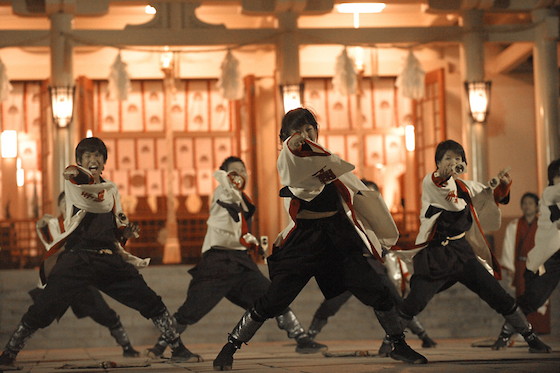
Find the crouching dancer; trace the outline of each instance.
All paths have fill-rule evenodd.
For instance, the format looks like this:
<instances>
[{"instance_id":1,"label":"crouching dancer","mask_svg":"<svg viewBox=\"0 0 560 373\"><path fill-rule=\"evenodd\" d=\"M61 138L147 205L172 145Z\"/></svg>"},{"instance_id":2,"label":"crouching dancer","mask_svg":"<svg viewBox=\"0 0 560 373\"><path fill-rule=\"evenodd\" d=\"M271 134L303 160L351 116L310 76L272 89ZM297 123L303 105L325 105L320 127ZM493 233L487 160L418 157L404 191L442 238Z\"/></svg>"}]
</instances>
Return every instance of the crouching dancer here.
<instances>
[{"instance_id":1,"label":"crouching dancer","mask_svg":"<svg viewBox=\"0 0 560 373\"><path fill-rule=\"evenodd\" d=\"M127 333L116 312L110 307L97 289L90 285L87 290L83 290L72 302L70 306L74 314L79 318L89 317L99 324L108 328L111 335L122 348L124 357L137 357L141 354L133 348ZM65 193L61 192L58 197L58 207L60 215L56 217L46 214L36 222L36 230L39 237L46 249L52 249L51 243L61 234L64 233L64 220L66 213L66 204ZM40 276L40 280L36 288L28 292L34 301L45 287L47 282L47 274L50 270L58 258L56 254L57 250L46 251L44 258L39 270ZM63 314L57 315L57 320L61 318Z\"/></svg>"},{"instance_id":2,"label":"crouching dancer","mask_svg":"<svg viewBox=\"0 0 560 373\"><path fill-rule=\"evenodd\" d=\"M488 186L476 181L465 180L459 177L466 169L466 158L464 149L460 144L452 140L447 140L438 144L435 154L436 171L425 176L422 185L422 206L420 218L421 222L419 233L416 240L418 248L407 252L413 254L414 273L410 283L410 292L400 307L402 318L409 319L421 312L436 293L446 290L458 281L476 294L498 313L502 314L505 319L529 344L531 352L549 352L550 348L538 338L514 299L500 285L498 280L501 276L500 266L490 249L481 229L496 230L500 227L501 214L497 203L508 203L511 179L508 173L503 170Z\"/></svg>"},{"instance_id":3,"label":"crouching dancer","mask_svg":"<svg viewBox=\"0 0 560 373\"><path fill-rule=\"evenodd\" d=\"M380 322L393 343L392 358L410 363L426 363L427 359L413 350L406 344L401 323L388 287L384 285L363 254L370 251L380 260L381 240L386 247L395 243L398 237L398 231L385 205L377 192L370 190L351 172L355 167L317 145L318 125L313 114L305 108L290 110L283 118L280 138L284 145L277 161L281 184L286 186L280 192L280 196L286 198L288 211L292 220L276 241L272 255L267 258L271 284L266 294L258 299L252 308L246 311L230 334L227 342L213 362L214 370L230 370L233 364L233 356L243 343L247 343L266 320L279 315L288 307L310 279L314 276L327 300L349 289L364 304L374 308Z\"/></svg>"},{"instance_id":4,"label":"crouching dancer","mask_svg":"<svg viewBox=\"0 0 560 373\"><path fill-rule=\"evenodd\" d=\"M214 192L210 209L210 216L207 222L208 228L202 248L202 259L189 273L193 276L188 288L186 300L173 316L176 320L179 333L185 331L187 327L196 323L215 307L224 297L246 310L252 306L255 300L266 293L270 283L250 257L248 251L257 249L258 241L250 232L252 220L256 207L244 190L247 183L247 171L244 163L239 157L231 156L224 160L218 171L213 174L219 184ZM304 330L293 311L288 308L276 318L279 327L287 332L288 338L294 338L296 342L296 352L304 354L318 352L327 348L325 345L313 341ZM151 357L162 357L167 345L161 336L154 346L148 350Z\"/></svg>"},{"instance_id":5,"label":"crouching dancer","mask_svg":"<svg viewBox=\"0 0 560 373\"><path fill-rule=\"evenodd\" d=\"M25 343L37 329L47 327L65 310L69 307L77 296L91 285L124 304L139 311L144 317L151 319L155 326L162 332L173 351L172 358L179 361L198 361L199 357L188 350L181 341L175 327L175 323L161 299L146 283L136 268L146 266L149 262L133 256L123 249L124 242L138 233L138 226L129 222L121 207L119 193L115 184L100 177L107 159L107 148L101 139L93 137L81 140L75 151L77 166L70 166L64 171L66 204L65 232L52 242L49 251L56 250L57 260L49 274L47 285L24 315L0 357L0 365L12 365Z\"/></svg>"}]
</instances>

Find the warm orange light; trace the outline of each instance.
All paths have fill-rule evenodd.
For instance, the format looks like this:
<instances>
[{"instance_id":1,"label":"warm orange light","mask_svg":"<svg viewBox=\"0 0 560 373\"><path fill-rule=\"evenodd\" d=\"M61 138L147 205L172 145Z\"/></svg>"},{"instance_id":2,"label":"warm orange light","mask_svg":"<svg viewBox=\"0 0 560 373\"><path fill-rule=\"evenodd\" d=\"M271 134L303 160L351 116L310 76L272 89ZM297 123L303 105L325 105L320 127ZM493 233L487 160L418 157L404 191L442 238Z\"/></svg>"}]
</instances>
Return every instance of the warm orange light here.
<instances>
[{"instance_id":1,"label":"warm orange light","mask_svg":"<svg viewBox=\"0 0 560 373\"><path fill-rule=\"evenodd\" d=\"M478 81L476 82L465 82L465 89L466 89L469 107L469 113L474 122L481 123L485 123L489 112L489 108L491 84L491 81Z\"/></svg>"},{"instance_id":2,"label":"warm orange light","mask_svg":"<svg viewBox=\"0 0 560 373\"><path fill-rule=\"evenodd\" d=\"M386 3L342 3L336 5L336 10L340 13L379 13L383 11L386 6Z\"/></svg>"},{"instance_id":3,"label":"warm orange light","mask_svg":"<svg viewBox=\"0 0 560 373\"><path fill-rule=\"evenodd\" d=\"M411 152L415 150L415 129L413 125L410 124L405 126L405 146L407 151Z\"/></svg>"},{"instance_id":4,"label":"warm orange light","mask_svg":"<svg viewBox=\"0 0 560 373\"><path fill-rule=\"evenodd\" d=\"M25 177L24 169L22 167L22 163L21 158L18 157L17 159L16 166L16 183L18 187L22 187L24 185Z\"/></svg>"},{"instance_id":5,"label":"warm orange light","mask_svg":"<svg viewBox=\"0 0 560 373\"><path fill-rule=\"evenodd\" d=\"M72 121L73 115L75 86L51 86L49 88L51 100L51 107L53 120L58 127L63 128L69 126Z\"/></svg>"},{"instance_id":6,"label":"warm orange light","mask_svg":"<svg viewBox=\"0 0 560 373\"><path fill-rule=\"evenodd\" d=\"M4 130L1 135L1 152L2 158L13 158L17 157L17 131L13 130Z\"/></svg>"},{"instance_id":7,"label":"warm orange light","mask_svg":"<svg viewBox=\"0 0 560 373\"><path fill-rule=\"evenodd\" d=\"M280 86L280 90L282 97L283 101L284 111L286 113L291 110L297 108L302 107L303 89L303 84L292 84L290 85L284 85Z\"/></svg>"},{"instance_id":8,"label":"warm orange light","mask_svg":"<svg viewBox=\"0 0 560 373\"><path fill-rule=\"evenodd\" d=\"M155 15L157 12L156 8L150 5L146 5L145 8L145 14Z\"/></svg>"}]
</instances>

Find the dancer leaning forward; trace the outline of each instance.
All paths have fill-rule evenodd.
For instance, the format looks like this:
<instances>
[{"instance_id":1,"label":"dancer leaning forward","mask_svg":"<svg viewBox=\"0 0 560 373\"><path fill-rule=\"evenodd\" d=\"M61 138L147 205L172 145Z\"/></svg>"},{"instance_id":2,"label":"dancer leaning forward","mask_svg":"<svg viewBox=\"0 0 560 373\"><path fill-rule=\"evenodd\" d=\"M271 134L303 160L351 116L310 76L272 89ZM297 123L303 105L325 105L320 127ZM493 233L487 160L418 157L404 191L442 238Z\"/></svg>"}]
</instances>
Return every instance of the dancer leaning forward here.
<instances>
[{"instance_id":1,"label":"dancer leaning forward","mask_svg":"<svg viewBox=\"0 0 560 373\"><path fill-rule=\"evenodd\" d=\"M266 294L258 299L252 308L245 312L229 335L228 340L214 361L214 370L231 370L233 363L233 356L243 343L247 343L266 320L280 315L291 303L311 278L315 278L327 300L349 289L363 303L373 308L382 326L390 337L394 347L390 354L393 359L415 364L427 363L427 359L408 346L393 298L388 288L369 264L363 254L369 252L380 260L381 246L389 247L395 243L398 237L398 232L389 212L377 192L369 190L352 172L354 166L336 156L316 143L318 136L318 125L313 114L306 109L298 108L287 113L283 118L280 136L283 146L278 161L280 180L285 187L281 189L280 196L285 198L287 209L292 220L276 241L272 255L268 257L269 274L272 282Z\"/></svg>"}]
</instances>

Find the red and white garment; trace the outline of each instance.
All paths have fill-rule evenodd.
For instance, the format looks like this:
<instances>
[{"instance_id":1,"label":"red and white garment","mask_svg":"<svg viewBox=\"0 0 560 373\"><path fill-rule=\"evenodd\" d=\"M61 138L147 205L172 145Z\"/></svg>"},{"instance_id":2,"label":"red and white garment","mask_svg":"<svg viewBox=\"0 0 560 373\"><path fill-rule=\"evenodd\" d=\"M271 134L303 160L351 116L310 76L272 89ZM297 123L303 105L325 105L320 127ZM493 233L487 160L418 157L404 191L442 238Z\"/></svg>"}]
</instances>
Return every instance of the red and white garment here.
<instances>
[{"instance_id":1,"label":"red and white garment","mask_svg":"<svg viewBox=\"0 0 560 373\"><path fill-rule=\"evenodd\" d=\"M66 204L66 217L64 221L64 229L55 230L51 230L52 242L43 242L47 251L45 255L45 261L50 258L58 256L64 249L63 247L68 237L79 225L87 213L102 213L113 212L117 228L122 231L129 222L127 217L122 208L120 197L116 184L108 180L104 180L100 183L93 183L93 178L90 171L80 166L69 166L72 167L77 167L81 174L80 178L85 174L90 178L91 184L76 184L74 179L65 180L64 184ZM137 257L124 250L124 241L119 241L115 236L115 246L120 256L127 262L133 265L137 268L143 268L149 265L150 258L142 259ZM48 261L52 266L45 265L47 274L54 265L55 261ZM79 210L72 215L74 205Z\"/></svg>"},{"instance_id":2,"label":"red and white garment","mask_svg":"<svg viewBox=\"0 0 560 373\"><path fill-rule=\"evenodd\" d=\"M494 189L479 182L451 177L442 183L438 178L438 174L434 172L426 175L423 180L422 187L422 205L420 213L420 226L416 241L416 248L412 250L396 250L399 256L410 263L414 255L425 248L435 233L434 228L437 220L441 214L441 211L428 218L426 212L430 206L444 210L458 212L470 207L473 220L473 224L465 236L481 263L493 274L500 279L501 271L498 261L494 256L484 235L484 231L494 231L499 229L501 224L501 212L496 201L503 199L509 192L509 185L505 186L501 185ZM458 197L458 188L467 193L472 203L468 203L463 199Z\"/></svg>"},{"instance_id":3,"label":"red and white garment","mask_svg":"<svg viewBox=\"0 0 560 373\"><path fill-rule=\"evenodd\" d=\"M247 231L247 224L243 212L248 212L248 207L243 198L244 197L249 201L249 197L239 190L233 187L232 181L228 178L228 174L224 170L219 170L214 173L215 178L219 184L214 192L210 208L210 213L207 222L208 227L202 247L202 253L208 250L212 247L217 246L222 249L241 250L245 250L251 245L258 245L257 239ZM237 219L233 219L228 210L218 203L219 200L224 204L237 206L239 210Z\"/></svg>"},{"instance_id":4,"label":"red and white garment","mask_svg":"<svg viewBox=\"0 0 560 373\"><path fill-rule=\"evenodd\" d=\"M395 244L399 236L395 223L388 209L379 192L371 190L366 186L351 172L355 167L315 142L308 139L304 140L311 150L290 150L287 144L289 137L284 143L277 162L277 166L281 184L288 187L293 194L300 199L310 201L320 194L326 184L334 183L341 197L343 207L348 218L352 223L368 249L374 256L381 260L382 248L389 248ZM296 217L299 207L299 200L285 198L285 206L291 218L289 224L280 234L275 242L276 247L285 239L296 226Z\"/></svg>"}]
</instances>

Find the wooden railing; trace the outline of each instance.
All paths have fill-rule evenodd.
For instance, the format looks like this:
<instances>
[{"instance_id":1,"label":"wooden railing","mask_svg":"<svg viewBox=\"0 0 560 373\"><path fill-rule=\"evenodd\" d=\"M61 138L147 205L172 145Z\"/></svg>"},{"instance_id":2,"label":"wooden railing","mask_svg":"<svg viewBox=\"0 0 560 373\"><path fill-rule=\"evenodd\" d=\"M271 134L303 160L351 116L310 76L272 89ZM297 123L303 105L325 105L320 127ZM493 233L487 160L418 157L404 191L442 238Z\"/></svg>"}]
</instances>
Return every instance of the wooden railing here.
<instances>
[{"instance_id":1,"label":"wooden railing","mask_svg":"<svg viewBox=\"0 0 560 373\"><path fill-rule=\"evenodd\" d=\"M32 268L36 266L40 263L44 250L42 244L38 238L35 229L35 219L24 219L20 220L0 220L0 268Z\"/></svg>"},{"instance_id":2,"label":"wooden railing","mask_svg":"<svg viewBox=\"0 0 560 373\"><path fill-rule=\"evenodd\" d=\"M24 220L6 220L0 221L0 269L34 268L40 264L45 251L42 244L38 238L35 229L35 219L26 219ZM140 238L132 239L126 244L126 250L137 256L144 258L150 257L152 264L162 264L165 233L165 218L149 217L131 217L131 221L137 222L141 226ZM206 232L206 224L207 216L202 215L195 217L181 217L177 219L181 251L182 263L196 263L199 259L203 240Z\"/></svg>"}]
</instances>

